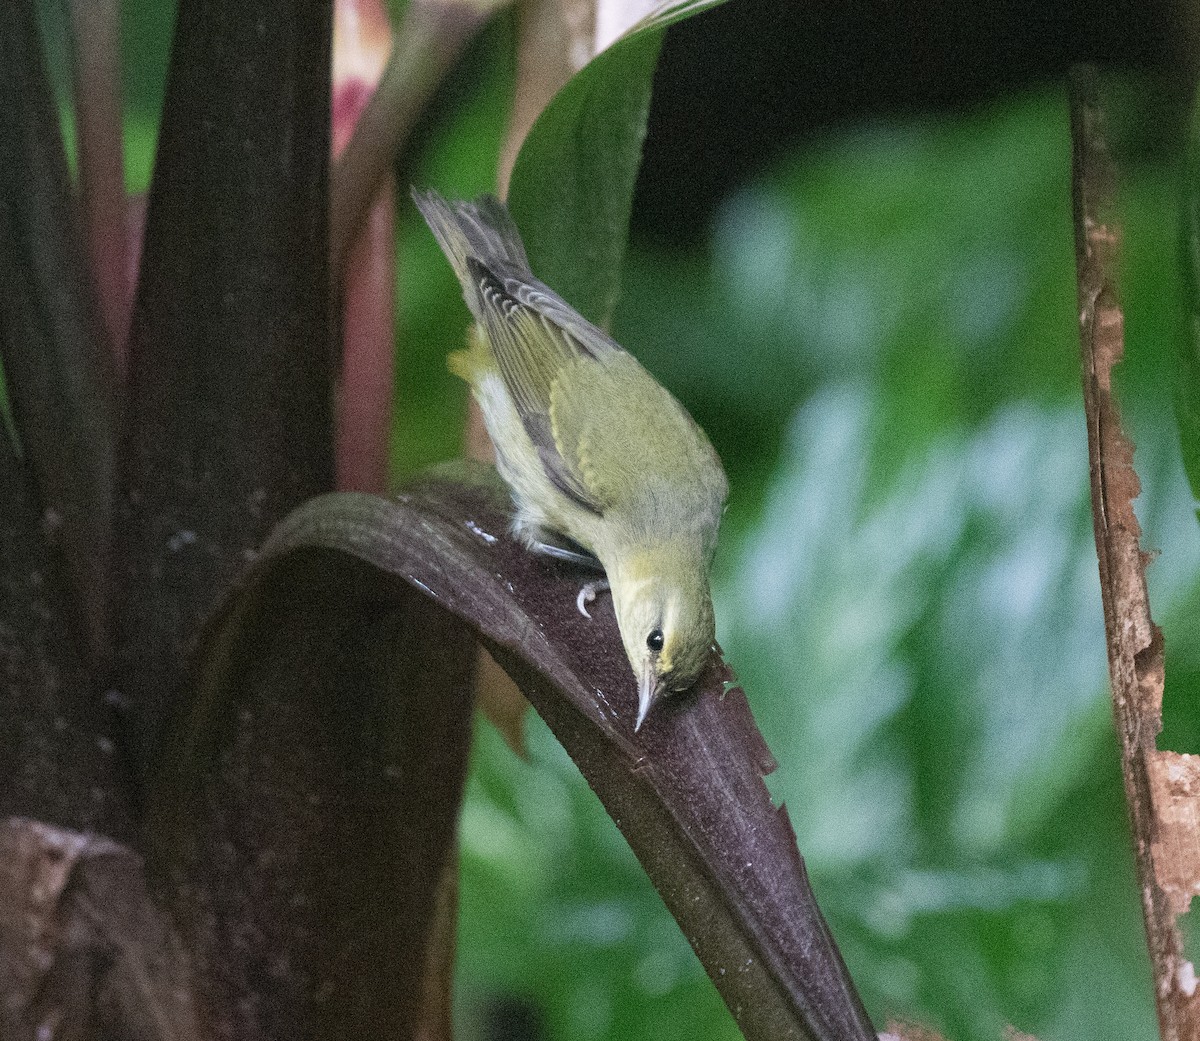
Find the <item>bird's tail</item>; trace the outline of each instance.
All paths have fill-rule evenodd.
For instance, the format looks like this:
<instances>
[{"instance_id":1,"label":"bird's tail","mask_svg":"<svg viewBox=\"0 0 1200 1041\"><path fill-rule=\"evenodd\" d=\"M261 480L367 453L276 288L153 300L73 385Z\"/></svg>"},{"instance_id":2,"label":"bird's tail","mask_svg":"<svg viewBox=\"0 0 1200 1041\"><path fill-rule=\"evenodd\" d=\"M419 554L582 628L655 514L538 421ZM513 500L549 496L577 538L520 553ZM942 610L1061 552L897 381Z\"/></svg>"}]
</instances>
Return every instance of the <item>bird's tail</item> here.
<instances>
[{"instance_id":1,"label":"bird's tail","mask_svg":"<svg viewBox=\"0 0 1200 1041\"><path fill-rule=\"evenodd\" d=\"M504 204L491 195L484 195L472 202L463 201L449 202L434 191L421 192L413 188L412 195L414 201L455 271L466 292L468 304L473 304L472 294L478 291L468 268L467 259L472 256L490 271L507 270L514 274L528 275L529 262L517 228Z\"/></svg>"}]
</instances>

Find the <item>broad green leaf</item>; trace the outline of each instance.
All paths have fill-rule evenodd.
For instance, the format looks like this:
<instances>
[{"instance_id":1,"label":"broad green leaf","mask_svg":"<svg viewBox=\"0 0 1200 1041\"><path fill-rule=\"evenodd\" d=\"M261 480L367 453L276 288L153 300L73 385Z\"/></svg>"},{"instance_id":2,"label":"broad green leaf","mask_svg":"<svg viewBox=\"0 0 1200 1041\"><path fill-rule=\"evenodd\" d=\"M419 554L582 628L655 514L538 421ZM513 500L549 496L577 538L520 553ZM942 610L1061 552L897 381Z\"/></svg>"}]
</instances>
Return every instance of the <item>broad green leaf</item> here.
<instances>
[{"instance_id":1,"label":"broad green leaf","mask_svg":"<svg viewBox=\"0 0 1200 1041\"><path fill-rule=\"evenodd\" d=\"M617 300L633 194L645 134L653 75L666 26L714 5L712 0L670 5L606 49L566 83L535 122L518 155L510 183L507 201L525 242L533 271L591 321L606 327Z\"/></svg>"},{"instance_id":2,"label":"broad green leaf","mask_svg":"<svg viewBox=\"0 0 1200 1041\"><path fill-rule=\"evenodd\" d=\"M302 842L300 857L329 857L321 829L334 836L367 804L334 801L332 814L314 809L307 776L343 778L386 768L388 742L430 742L430 723L447 700L466 710L465 688L474 646L464 621L522 688L580 768L638 856L749 1040L864 1041L874 1035L809 888L786 812L773 806L760 774L773 766L732 675L716 654L693 696L665 708L636 735L632 731L636 694L609 602L600 603L588 620L575 608L578 575L532 555L511 535L508 497L492 471L483 468L425 480L392 501L352 494L323 497L303 506L280 527L204 648L197 674L198 696L154 789L161 800L155 829L167 857L197 881L211 877L213 897L245 904L233 920L258 919L254 895L235 893L236 864L259 858L258 839L226 853L231 828L262 835L285 874L294 871L281 844ZM219 950L221 938L200 914L204 895L188 914L205 930L204 949ZM342 870L373 870L394 854L339 859ZM296 921L318 926L307 910L291 915L280 897L271 896L288 932ZM409 798L429 800L417 762ZM437 677L457 662L458 689ZM331 917L338 894L316 898ZM315 967L321 944L302 944ZM389 708L376 700L390 683ZM302 772L311 746L317 764Z\"/></svg>"}]
</instances>

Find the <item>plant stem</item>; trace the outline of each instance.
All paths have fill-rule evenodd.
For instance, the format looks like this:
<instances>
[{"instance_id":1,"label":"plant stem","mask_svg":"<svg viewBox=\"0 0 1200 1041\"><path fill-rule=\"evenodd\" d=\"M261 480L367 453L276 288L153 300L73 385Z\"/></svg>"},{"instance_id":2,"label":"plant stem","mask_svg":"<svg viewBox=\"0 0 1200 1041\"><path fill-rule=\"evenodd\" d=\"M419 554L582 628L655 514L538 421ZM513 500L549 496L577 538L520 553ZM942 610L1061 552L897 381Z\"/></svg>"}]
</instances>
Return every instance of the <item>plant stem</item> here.
<instances>
[{"instance_id":1,"label":"plant stem","mask_svg":"<svg viewBox=\"0 0 1200 1041\"><path fill-rule=\"evenodd\" d=\"M501 197L506 197L511 174L522 144L536 120L561 88L594 54L596 12L592 3L566 2L559 0L528 0L518 7L518 33L515 96L508 129L498 165L497 182Z\"/></svg>"},{"instance_id":2,"label":"plant stem","mask_svg":"<svg viewBox=\"0 0 1200 1041\"><path fill-rule=\"evenodd\" d=\"M1187 911L1200 871L1200 835L1198 831L1200 776L1190 758L1156 749L1156 738L1161 730L1164 665L1162 634L1151 618L1145 573L1148 556L1140 550L1140 527L1132 505L1141 488L1133 464L1133 446L1124 433L1111 372L1124 355L1123 318L1116 286L1121 231L1113 207L1115 173L1106 142L1094 68L1073 69L1071 81L1071 117L1076 251L1084 401L1088 432L1093 514L1115 719L1141 895L1162 1041L1190 1041L1200 1036L1200 995L1191 964L1185 961L1176 916Z\"/></svg>"},{"instance_id":3,"label":"plant stem","mask_svg":"<svg viewBox=\"0 0 1200 1041\"><path fill-rule=\"evenodd\" d=\"M394 217L395 213L395 186L386 179L359 235L354 239L346 265L343 301L341 378L339 383L335 422L336 482L339 490L383 493L387 485L395 358L393 328L395 273Z\"/></svg>"},{"instance_id":4,"label":"plant stem","mask_svg":"<svg viewBox=\"0 0 1200 1041\"><path fill-rule=\"evenodd\" d=\"M333 167L331 179L330 242L331 272L336 281L343 269L352 243L402 143L406 139L429 96L483 22L485 15L467 3L412 4L407 10L392 53L380 83L359 120L354 135Z\"/></svg>"},{"instance_id":5,"label":"plant stem","mask_svg":"<svg viewBox=\"0 0 1200 1041\"><path fill-rule=\"evenodd\" d=\"M395 353L393 341L395 274L395 184L389 170L381 180L364 225L352 236L341 281L341 354L334 421L336 487L341 490L382 493L386 489ZM335 0L331 111L333 156L336 162L353 136L364 111L379 84L393 45L393 36L383 0Z\"/></svg>"},{"instance_id":6,"label":"plant stem","mask_svg":"<svg viewBox=\"0 0 1200 1041\"><path fill-rule=\"evenodd\" d=\"M124 376L126 343L132 298L132 287L125 221L125 199L118 0L71 0L73 79L80 180L88 259L102 320L113 351L119 376Z\"/></svg>"}]
</instances>

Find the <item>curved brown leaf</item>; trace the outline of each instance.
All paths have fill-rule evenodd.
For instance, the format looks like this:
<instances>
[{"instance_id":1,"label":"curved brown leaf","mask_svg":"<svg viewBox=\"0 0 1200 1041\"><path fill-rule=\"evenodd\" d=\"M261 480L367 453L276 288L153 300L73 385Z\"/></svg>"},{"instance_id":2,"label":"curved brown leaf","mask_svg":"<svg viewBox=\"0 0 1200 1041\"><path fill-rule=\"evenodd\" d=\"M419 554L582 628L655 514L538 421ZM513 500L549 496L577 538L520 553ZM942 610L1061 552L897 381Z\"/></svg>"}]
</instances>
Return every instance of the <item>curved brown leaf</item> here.
<instances>
[{"instance_id":1,"label":"curved brown leaf","mask_svg":"<svg viewBox=\"0 0 1200 1041\"><path fill-rule=\"evenodd\" d=\"M384 618L395 611L404 621L369 633L361 626L342 626L352 647L322 659L338 645L327 642L330 625L306 629L280 625L274 637L309 668L363 670L367 662L400 654L408 628L464 621L511 674L568 750L628 840L749 1039L859 1040L875 1035L811 891L786 812L773 806L761 775L774 766L732 673L715 654L694 695L665 705L634 735L635 689L608 600L596 604L590 622L574 607L579 576L551 562L530 555L508 535L508 498L491 470L462 468L429 477L393 500L342 493L312 501L297 511L273 535L257 565L248 596L254 604L271 589L272 602L303 614L317 609L360 617L369 605ZM243 597L208 647L207 668L227 671L232 653L225 645L246 607ZM460 622L443 644L443 654L470 662L468 632ZM204 757L193 748L175 762L171 785L199 774ZM271 724L255 724L252 732L268 744L257 753L265 759L281 754ZM405 711L423 719L419 684L405 684L419 696L395 698ZM202 706L191 731L206 729L201 718L223 712L213 702ZM265 661L285 648L262 648Z\"/></svg>"},{"instance_id":2,"label":"curved brown leaf","mask_svg":"<svg viewBox=\"0 0 1200 1041\"><path fill-rule=\"evenodd\" d=\"M202 1015L216 1037L388 1041L411 1037L425 996L423 976L443 868L453 844L469 746L474 642L464 623L445 612L432 612L392 576L343 553L315 544L263 559L220 619L199 657L193 703L179 722L156 784L151 785L150 840L178 932L193 957Z\"/></svg>"}]
</instances>

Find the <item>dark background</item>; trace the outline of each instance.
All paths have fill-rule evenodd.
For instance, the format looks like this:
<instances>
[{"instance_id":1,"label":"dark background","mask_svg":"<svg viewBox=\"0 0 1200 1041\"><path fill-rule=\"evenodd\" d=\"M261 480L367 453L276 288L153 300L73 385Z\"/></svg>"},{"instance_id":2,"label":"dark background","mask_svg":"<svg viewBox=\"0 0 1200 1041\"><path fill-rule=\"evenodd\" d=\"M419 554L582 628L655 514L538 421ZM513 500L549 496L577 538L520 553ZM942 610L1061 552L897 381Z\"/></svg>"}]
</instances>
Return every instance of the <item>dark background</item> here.
<instances>
[{"instance_id":1,"label":"dark background","mask_svg":"<svg viewBox=\"0 0 1200 1041\"><path fill-rule=\"evenodd\" d=\"M1163 2L1069 3L972 0L928 0L904 3L821 0L733 0L717 9L673 27L668 34L656 78L646 151L634 209L634 233L672 242L692 241L715 205L733 189L804 140L871 120L917 113L935 116L989 102L1028 87L1062 81L1072 63L1091 60L1112 69L1149 72L1159 88L1156 125L1146 127L1148 149L1176 138L1193 82L1195 14L1188 21L1186 5Z\"/></svg>"}]
</instances>

